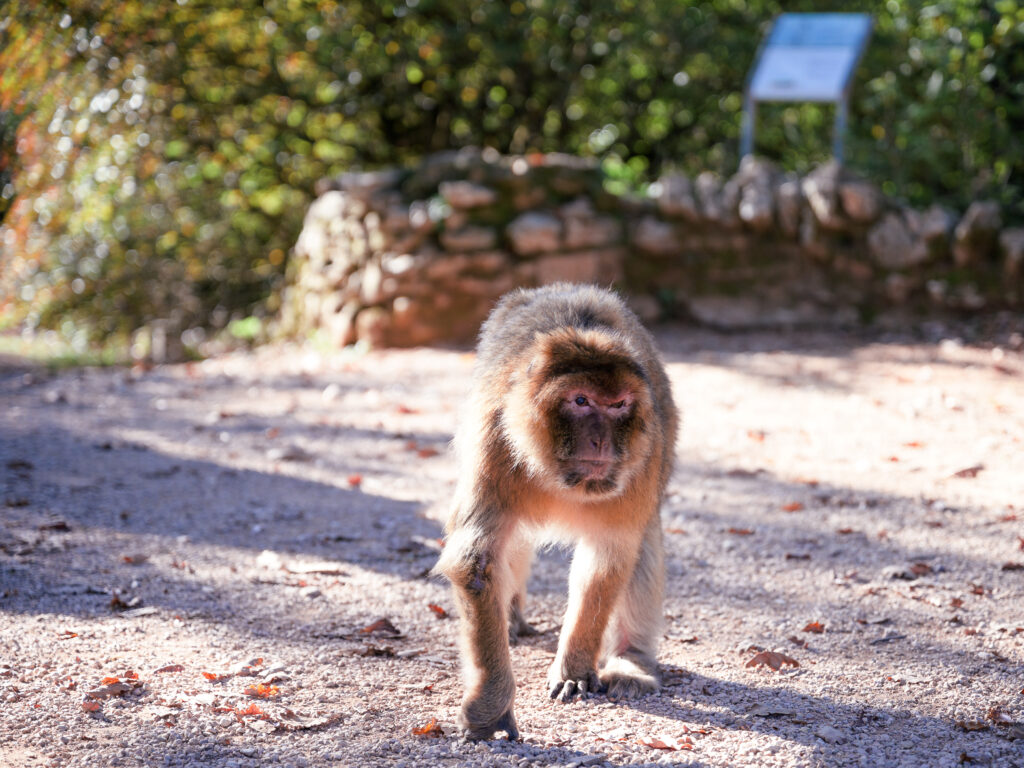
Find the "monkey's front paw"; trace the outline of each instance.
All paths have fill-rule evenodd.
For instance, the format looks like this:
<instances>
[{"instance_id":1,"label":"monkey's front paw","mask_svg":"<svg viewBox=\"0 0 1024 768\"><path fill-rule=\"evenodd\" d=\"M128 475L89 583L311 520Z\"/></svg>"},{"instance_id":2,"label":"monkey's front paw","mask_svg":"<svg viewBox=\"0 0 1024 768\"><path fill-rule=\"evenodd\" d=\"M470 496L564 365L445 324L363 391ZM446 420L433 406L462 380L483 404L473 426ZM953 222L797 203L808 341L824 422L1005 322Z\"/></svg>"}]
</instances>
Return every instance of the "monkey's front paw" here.
<instances>
[{"instance_id":1,"label":"monkey's front paw","mask_svg":"<svg viewBox=\"0 0 1024 768\"><path fill-rule=\"evenodd\" d=\"M603 690L600 681L595 671L591 670L582 674L576 675L566 675L549 678L549 692L550 698L565 702L569 701L578 696L582 699L588 693L595 693ZM566 679L558 679L562 677Z\"/></svg>"},{"instance_id":2,"label":"monkey's front paw","mask_svg":"<svg viewBox=\"0 0 1024 768\"><path fill-rule=\"evenodd\" d=\"M493 738L497 732L505 731L510 741L517 741L520 737L514 714L511 695L502 703L498 697L483 695L464 700L458 720L458 724L463 731L466 738L472 740L488 740ZM502 711L505 702L508 706Z\"/></svg>"}]
</instances>

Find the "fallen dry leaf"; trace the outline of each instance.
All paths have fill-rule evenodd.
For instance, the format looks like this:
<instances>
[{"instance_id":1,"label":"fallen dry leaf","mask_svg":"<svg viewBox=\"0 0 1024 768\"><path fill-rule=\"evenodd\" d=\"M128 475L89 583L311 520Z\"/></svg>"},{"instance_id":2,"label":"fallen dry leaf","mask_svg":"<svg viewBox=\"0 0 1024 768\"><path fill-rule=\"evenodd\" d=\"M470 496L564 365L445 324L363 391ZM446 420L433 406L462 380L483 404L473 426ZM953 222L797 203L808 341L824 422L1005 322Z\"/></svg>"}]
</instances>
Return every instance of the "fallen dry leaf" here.
<instances>
[{"instance_id":1,"label":"fallen dry leaf","mask_svg":"<svg viewBox=\"0 0 1024 768\"><path fill-rule=\"evenodd\" d=\"M848 535L852 534L856 532L854 528L844 527L846 528L841 528L837 530L837 534L842 535Z\"/></svg>"},{"instance_id":2,"label":"fallen dry leaf","mask_svg":"<svg viewBox=\"0 0 1024 768\"><path fill-rule=\"evenodd\" d=\"M960 720L955 723L957 726L966 731L976 731L987 730L990 726L985 722L974 720L966 721Z\"/></svg>"},{"instance_id":3,"label":"fallen dry leaf","mask_svg":"<svg viewBox=\"0 0 1024 768\"><path fill-rule=\"evenodd\" d=\"M675 528L670 528L666 529L666 533L681 535L686 535L687 531L681 528L673 527Z\"/></svg>"},{"instance_id":4,"label":"fallen dry leaf","mask_svg":"<svg viewBox=\"0 0 1024 768\"><path fill-rule=\"evenodd\" d=\"M752 529L731 527L727 529L727 533L735 535L751 535L755 532Z\"/></svg>"},{"instance_id":5,"label":"fallen dry leaf","mask_svg":"<svg viewBox=\"0 0 1024 768\"><path fill-rule=\"evenodd\" d=\"M448 613L443 607L433 604L428 604L428 608L436 614L438 618L444 619L449 617Z\"/></svg>"},{"instance_id":6,"label":"fallen dry leaf","mask_svg":"<svg viewBox=\"0 0 1024 768\"><path fill-rule=\"evenodd\" d=\"M771 651L763 651L758 653L744 665L748 668L763 666L767 666L778 672L785 665L796 667L800 666L798 661L784 654Z\"/></svg>"},{"instance_id":7,"label":"fallen dry leaf","mask_svg":"<svg viewBox=\"0 0 1024 768\"><path fill-rule=\"evenodd\" d=\"M809 644L807 640L802 639L796 636L790 636L788 639L789 641L798 647L803 648L807 648Z\"/></svg>"},{"instance_id":8,"label":"fallen dry leaf","mask_svg":"<svg viewBox=\"0 0 1024 768\"><path fill-rule=\"evenodd\" d=\"M1001 570L1004 571L1024 571L1024 563L1016 562L1007 562L1002 565Z\"/></svg>"},{"instance_id":9,"label":"fallen dry leaf","mask_svg":"<svg viewBox=\"0 0 1024 768\"><path fill-rule=\"evenodd\" d=\"M436 718L431 718L431 720L426 724L420 727L415 727L411 730L413 735L439 738L444 736L444 733L439 724Z\"/></svg>"},{"instance_id":10,"label":"fallen dry leaf","mask_svg":"<svg viewBox=\"0 0 1024 768\"><path fill-rule=\"evenodd\" d=\"M105 699L124 695L132 690L133 686L128 683L117 681L117 678L106 678L106 680L113 679L115 682L108 683L99 688L87 692L86 696L91 699Z\"/></svg>"},{"instance_id":11,"label":"fallen dry leaf","mask_svg":"<svg viewBox=\"0 0 1024 768\"><path fill-rule=\"evenodd\" d=\"M349 486L354 488L360 486L363 480L362 476L358 474L352 474L347 477L347 482Z\"/></svg>"},{"instance_id":12,"label":"fallen dry leaf","mask_svg":"<svg viewBox=\"0 0 1024 768\"><path fill-rule=\"evenodd\" d=\"M217 674L219 673L201 672L202 676L208 680L213 681L222 681L228 679L233 676L229 673Z\"/></svg>"},{"instance_id":13,"label":"fallen dry leaf","mask_svg":"<svg viewBox=\"0 0 1024 768\"><path fill-rule=\"evenodd\" d=\"M903 446L909 448L921 448L925 445L921 442L915 441L911 441L909 442L903 443Z\"/></svg>"},{"instance_id":14,"label":"fallen dry leaf","mask_svg":"<svg viewBox=\"0 0 1024 768\"><path fill-rule=\"evenodd\" d=\"M766 431L760 430L747 430L747 437L756 442L764 442L767 435Z\"/></svg>"},{"instance_id":15,"label":"fallen dry leaf","mask_svg":"<svg viewBox=\"0 0 1024 768\"><path fill-rule=\"evenodd\" d=\"M365 634L380 633L386 634L397 637L402 635L400 630L396 628L390 620L386 618L382 618L361 629L360 632Z\"/></svg>"},{"instance_id":16,"label":"fallen dry leaf","mask_svg":"<svg viewBox=\"0 0 1024 768\"><path fill-rule=\"evenodd\" d=\"M92 700L87 700L82 702L81 706L84 711L88 713L93 713L97 712L102 708L102 704L98 701Z\"/></svg>"},{"instance_id":17,"label":"fallen dry leaf","mask_svg":"<svg viewBox=\"0 0 1024 768\"><path fill-rule=\"evenodd\" d=\"M932 568L928 563L918 562L911 565L908 571L915 576L920 577L932 573Z\"/></svg>"},{"instance_id":18,"label":"fallen dry leaf","mask_svg":"<svg viewBox=\"0 0 1024 768\"><path fill-rule=\"evenodd\" d=\"M792 502L785 504L781 507L783 511L789 512L793 512L800 511L804 509L804 504L800 502Z\"/></svg>"},{"instance_id":19,"label":"fallen dry leaf","mask_svg":"<svg viewBox=\"0 0 1024 768\"><path fill-rule=\"evenodd\" d=\"M825 627L822 623L815 621L809 623L804 627L802 631L811 633L820 634L824 632Z\"/></svg>"},{"instance_id":20,"label":"fallen dry leaf","mask_svg":"<svg viewBox=\"0 0 1024 768\"><path fill-rule=\"evenodd\" d=\"M145 554L134 554L130 555L126 555L122 556L122 561L128 564L135 565L143 564L149 560L149 556Z\"/></svg>"},{"instance_id":21,"label":"fallen dry leaf","mask_svg":"<svg viewBox=\"0 0 1024 768\"><path fill-rule=\"evenodd\" d=\"M363 648L362 650L354 652L354 655L366 657L381 657L392 658L396 656L394 649L390 646L380 646L370 645Z\"/></svg>"},{"instance_id":22,"label":"fallen dry leaf","mask_svg":"<svg viewBox=\"0 0 1024 768\"><path fill-rule=\"evenodd\" d=\"M432 447L425 447L417 451L417 455L421 458L428 458L433 457L439 455L440 451Z\"/></svg>"},{"instance_id":23,"label":"fallen dry leaf","mask_svg":"<svg viewBox=\"0 0 1024 768\"><path fill-rule=\"evenodd\" d=\"M311 730L334 724L343 718L342 713L335 713L314 718L306 718L297 714L290 709L286 709L281 720L277 725L277 729L288 731Z\"/></svg>"},{"instance_id":24,"label":"fallen dry leaf","mask_svg":"<svg viewBox=\"0 0 1024 768\"><path fill-rule=\"evenodd\" d=\"M785 558L787 560L811 560L811 555L807 553L795 554L797 553L786 553Z\"/></svg>"},{"instance_id":25,"label":"fallen dry leaf","mask_svg":"<svg viewBox=\"0 0 1024 768\"><path fill-rule=\"evenodd\" d=\"M692 741L687 737L678 738L666 735L660 735L658 736L641 738L638 743L653 749L676 751L689 750L695 749Z\"/></svg>"},{"instance_id":26,"label":"fallen dry leaf","mask_svg":"<svg viewBox=\"0 0 1024 768\"><path fill-rule=\"evenodd\" d=\"M266 699L275 697L279 695L280 691L277 686L260 683L254 686L247 686L244 690L244 694L251 697L261 698Z\"/></svg>"},{"instance_id":27,"label":"fallen dry leaf","mask_svg":"<svg viewBox=\"0 0 1024 768\"><path fill-rule=\"evenodd\" d=\"M990 708L986 714L986 719L998 725L1012 725L1014 722L1013 718L998 706L995 706Z\"/></svg>"},{"instance_id":28,"label":"fallen dry leaf","mask_svg":"<svg viewBox=\"0 0 1024 768\"><path fill-rule=\"evenodd\" d=\"M950 477L957 478L975 478L985 468L983 464L979 464L962 469L953 473Z\"/></svg>"},{"instance_id":29,"label":"fallen dry leaf","mask_svg":"<svg viewBox=\"0 0 1024 768\"><path fill-rule=\"evenodd\" d=\"M262 709L254 703L252 703L243 709L236 709L232 711L239 717L258 717L262 719L270 719Z\"/></svg>"}]
</instances>

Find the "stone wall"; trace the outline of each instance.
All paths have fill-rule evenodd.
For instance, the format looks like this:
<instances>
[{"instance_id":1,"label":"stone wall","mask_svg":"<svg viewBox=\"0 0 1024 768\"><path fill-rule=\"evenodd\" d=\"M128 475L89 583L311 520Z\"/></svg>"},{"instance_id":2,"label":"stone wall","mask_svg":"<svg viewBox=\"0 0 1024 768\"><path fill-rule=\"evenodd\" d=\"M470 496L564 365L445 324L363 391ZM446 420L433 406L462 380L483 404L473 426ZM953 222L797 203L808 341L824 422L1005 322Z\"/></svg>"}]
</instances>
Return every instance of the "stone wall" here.
<instances>
[{"instance_id":1,"label":"stone wall","mask_svg":"<svg viewBox=\"0 0 1024 768\"><path fill-rule=\"evenodd\" d=\"M608 194L598 165L567 155L507 156L476 150L436 154L414 169L352 174L322 184L294 250L282 316L285 332L308 333L317 329L338 346L362 340L376 346L406 346L471 339L496 299L511 288L563 280L614 285L624 292L645 321L672 314L726 327L854 323L880 312L915 314L1021 307L1024 299L1024 228L1004 228L999 207L991 202L974 202L963 215L938 206L922 211L908 209L881 195L877 188L830 163L803 177L780 173L769 162L749 157L735 176L724 181L707 172L692 180L678 174L660 179L644 199Z\"/></svg>"}]
</instances>

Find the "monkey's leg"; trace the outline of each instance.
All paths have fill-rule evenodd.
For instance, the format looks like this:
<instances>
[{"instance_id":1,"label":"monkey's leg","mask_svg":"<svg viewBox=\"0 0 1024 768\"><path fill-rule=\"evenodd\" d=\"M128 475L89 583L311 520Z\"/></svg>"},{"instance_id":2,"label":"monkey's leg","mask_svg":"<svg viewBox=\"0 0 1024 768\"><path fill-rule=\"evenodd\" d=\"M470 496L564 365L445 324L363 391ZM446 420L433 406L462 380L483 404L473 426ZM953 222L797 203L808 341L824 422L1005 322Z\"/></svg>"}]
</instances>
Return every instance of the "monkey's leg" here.
<instances>
[{"instance_id":1,"label":"monkey's leg","mask_svg":"<svg viewBox=\"0 0 1024 768\"><path fill-rule=\"evenodd\" d=\"M509 548L509 563L511 571L513 585L512 594L509 610L509 644L516 644L519 637L538 635L537 630L526 621L523 613L526 594L526 583L528 579L534 555L534 548L533 543L527 536L523 535L516 538Z\"/></svg>"},{"instance_id":2,"label":"monkey's leg","mask_svg":"<svg viewBox=\"0 0 1024 768\"><path fill-rule=\"evenodd\" d=\"M459 721L469 739L490 739L499 731L505 731L511 741L520 738L513 711L515 684L510 660L508 642L508 610L510 597L511 575L506 556L505 538L495 533L486 534L467 526L453 532L446 542L439 567L451 580L461 624L461 637L463 668L466 684Z\"/></svg>"},{"instance_id":3,"label":"monkey's leg","mask_svg":"<svg viewBox=\"0 0 1024 768\"><path fill-rule=\"evenodd\" d=\"M574 696L600 690L601 686L596 670L603 635L618 594L623 589L628 572L629 562L623 563L612 547L582 542L576 548L569 574L569 602L559 641L558 651L549 671L548 678L550 697L565 701L571 700Z\"/></svg>"},{"instance_id":4,"label":"monkey's leg","mask_svg":"<svg viewBox=\"0 0 1024 768\"><path fill-rule=\"evenodd\" d=\"M660 688L660 678L656 658L657 644L661 632L664 583L664 561L661 526L659 516L654 514L645 531L640 553L623 596L617 605L605 640L604 657L600 678L610 698L633 698L655 692Z\"/></svg>"}]
</instances>

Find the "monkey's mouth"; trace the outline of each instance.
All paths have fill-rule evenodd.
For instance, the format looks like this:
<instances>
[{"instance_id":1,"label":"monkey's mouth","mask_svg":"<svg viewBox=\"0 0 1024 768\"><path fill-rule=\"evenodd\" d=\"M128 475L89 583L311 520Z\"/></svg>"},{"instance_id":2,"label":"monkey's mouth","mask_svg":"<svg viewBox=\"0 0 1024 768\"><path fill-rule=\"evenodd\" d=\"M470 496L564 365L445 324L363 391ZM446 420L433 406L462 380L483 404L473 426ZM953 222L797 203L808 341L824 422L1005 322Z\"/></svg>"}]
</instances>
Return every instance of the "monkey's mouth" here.
<instances>
[{"instance_id":1,"label":"monkey's mouth","mask_svg":"<svg viewBox=\"0 0 1024 768\"><path fill-rule=\"evenodd\" d=\"M571 487L576 487L582 484L588 490L604 490L604 486L614 479L614 462L607 460L593 460L576 459L566 462L565 483Z\"/></svg>"}]
</instances>

